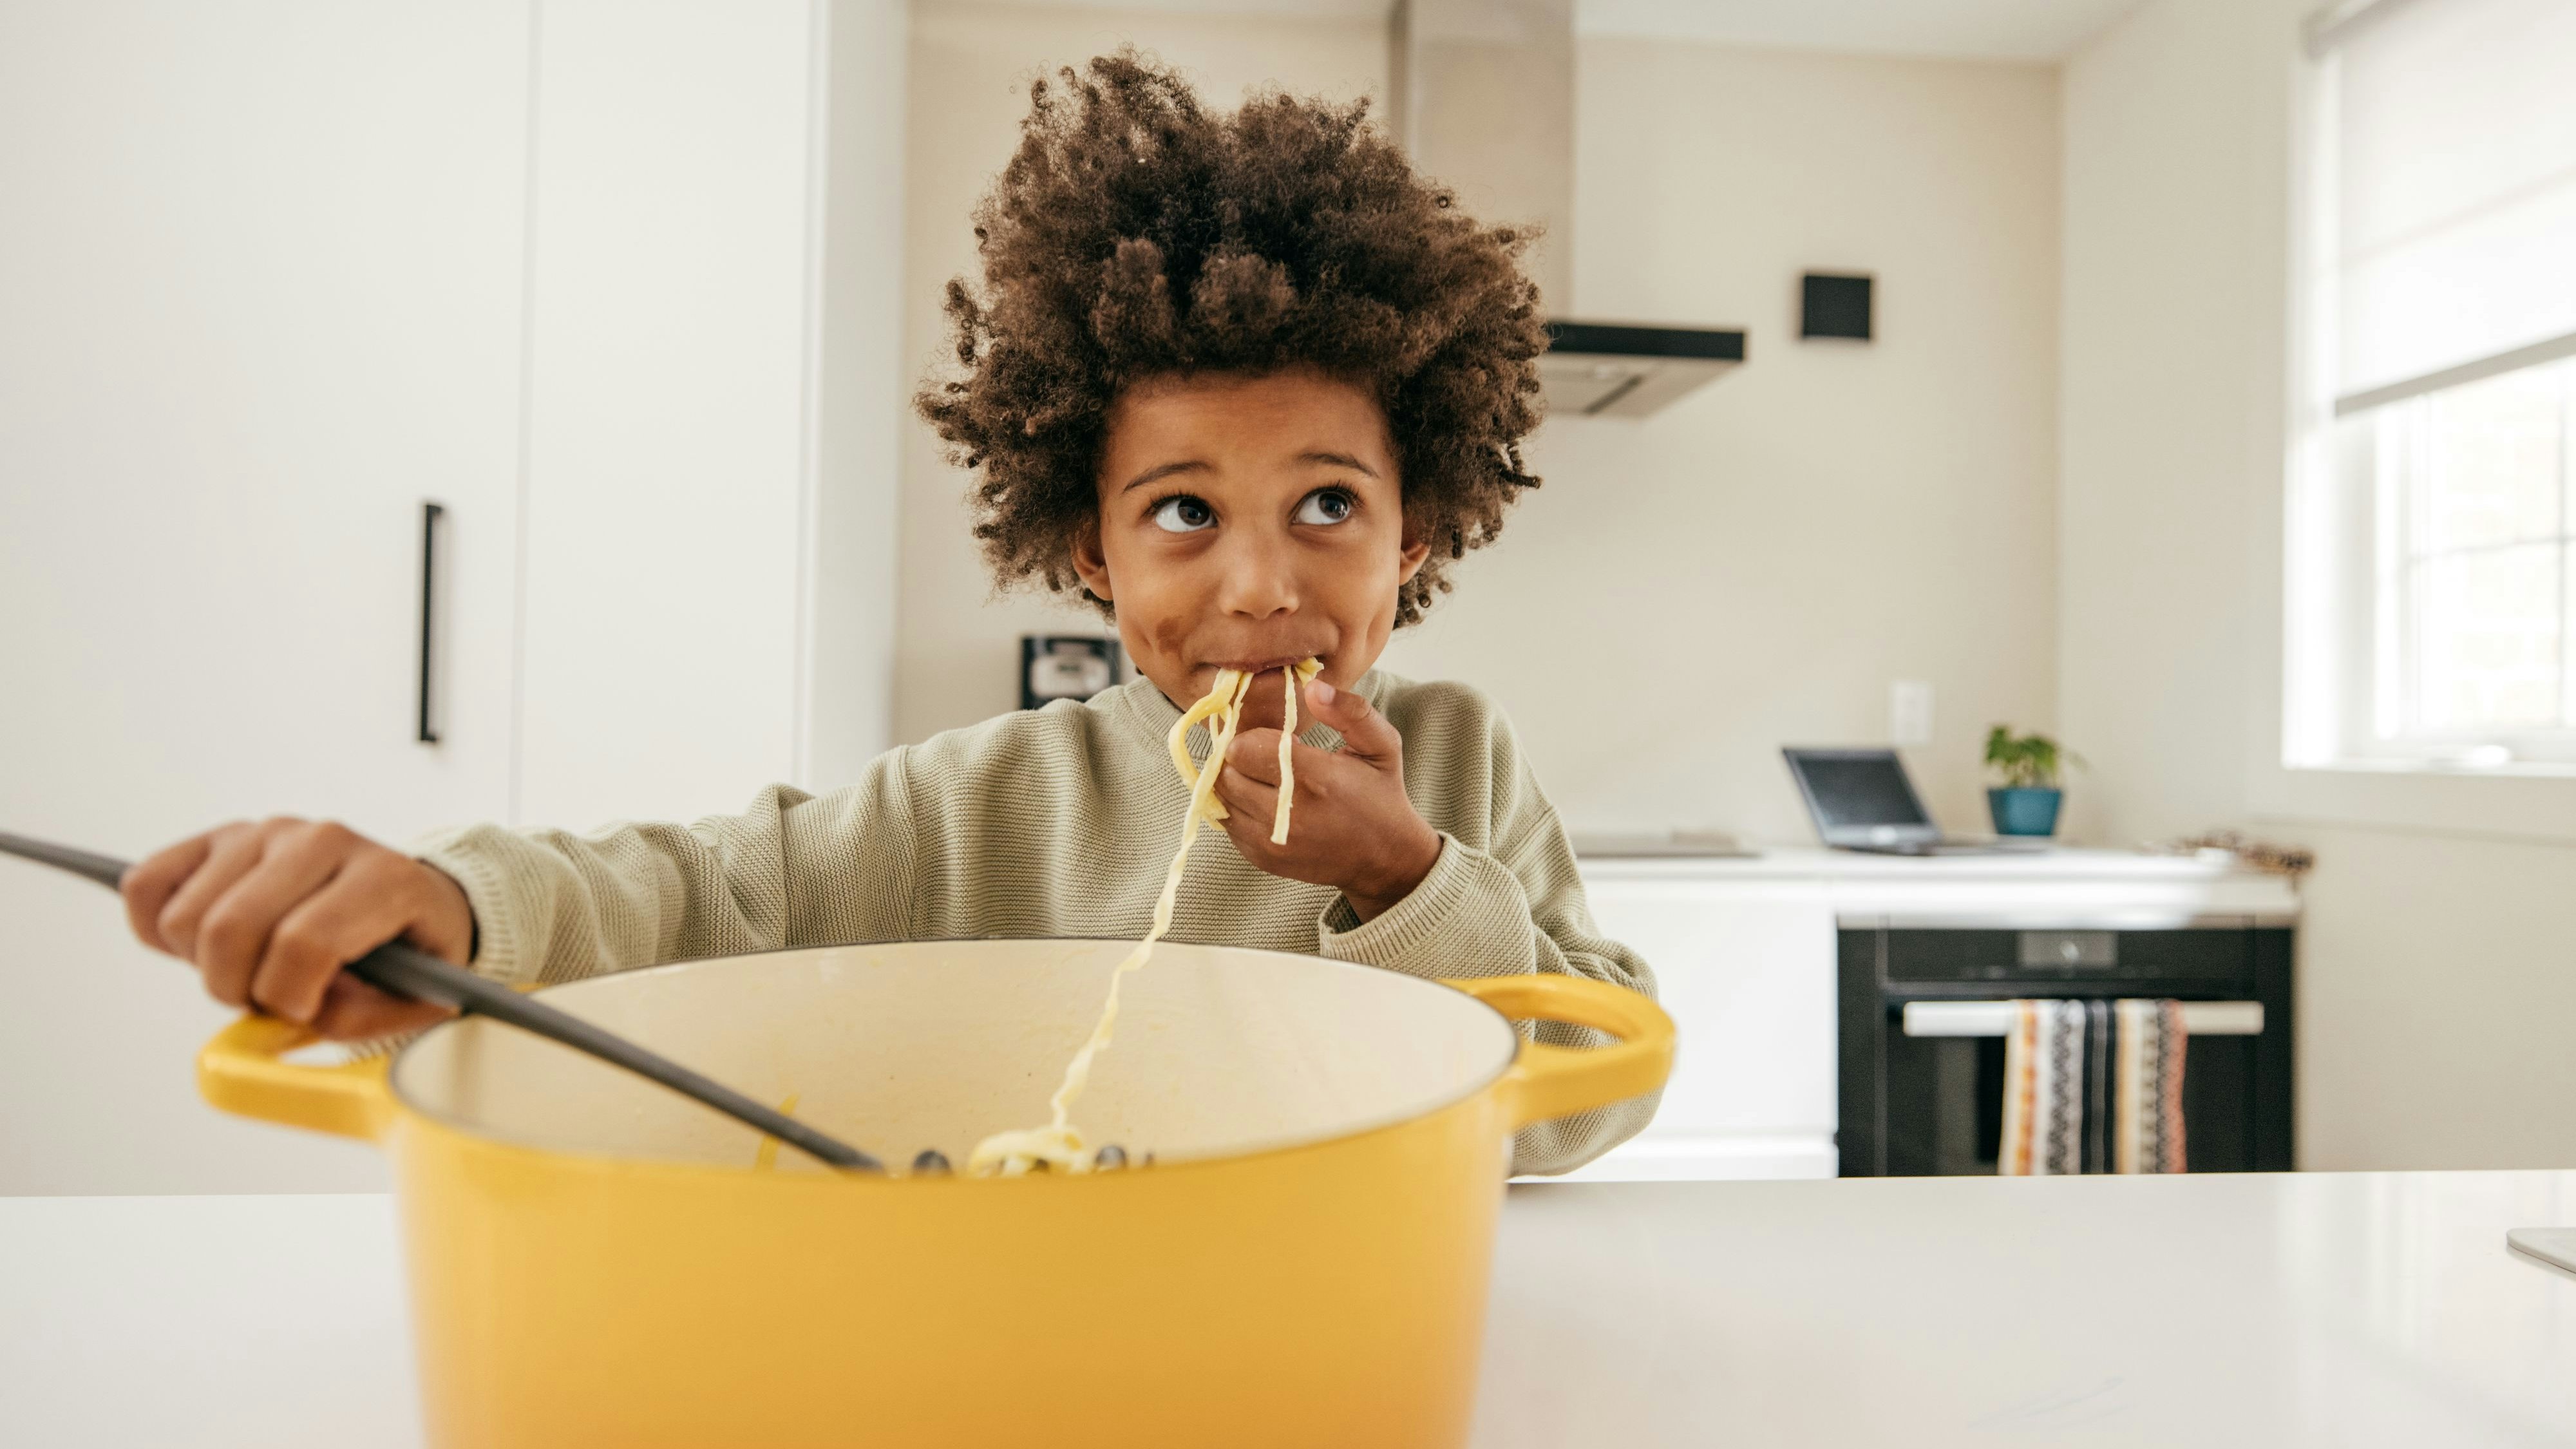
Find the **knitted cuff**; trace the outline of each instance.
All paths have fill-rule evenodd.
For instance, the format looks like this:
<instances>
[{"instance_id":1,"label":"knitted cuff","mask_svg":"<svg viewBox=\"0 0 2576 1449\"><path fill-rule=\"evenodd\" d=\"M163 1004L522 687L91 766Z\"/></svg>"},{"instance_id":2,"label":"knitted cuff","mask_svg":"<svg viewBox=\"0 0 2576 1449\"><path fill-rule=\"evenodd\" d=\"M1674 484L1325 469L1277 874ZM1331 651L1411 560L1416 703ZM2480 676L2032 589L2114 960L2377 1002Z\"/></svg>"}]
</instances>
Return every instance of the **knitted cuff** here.
<instances>
[{"instance_id":1,"label":"knitted cuff","mask_svg":"<svg viewBox=\"0 0 2576 1449\"><path fill-rule=\"evenodd\" d=\"M1318 921L1319 955L1435 978L1504 975L1531 969L1530 923L1526 898L1516 877L1492 857L1442 833L1442 850L1432 869L1407 897L1363 925L1345 899L1338 896Z\"/></svg>"},{"instance_id":2,"label":"knitted cuff","mask_svg":"<svg viewBox=\"0 0 2576 1449\"><path fill-rule=\"evenodd\" d=\"M512 897L509 872L490 852L474 848L475 836L498 827L482 826L434 837L415 847L415 858L446 873L463 889L474 917L475 943L468 966L479 975L514 985L537 981L537 963L527 959L519 923L523 915Z\"/></svg>"}]
</instances>

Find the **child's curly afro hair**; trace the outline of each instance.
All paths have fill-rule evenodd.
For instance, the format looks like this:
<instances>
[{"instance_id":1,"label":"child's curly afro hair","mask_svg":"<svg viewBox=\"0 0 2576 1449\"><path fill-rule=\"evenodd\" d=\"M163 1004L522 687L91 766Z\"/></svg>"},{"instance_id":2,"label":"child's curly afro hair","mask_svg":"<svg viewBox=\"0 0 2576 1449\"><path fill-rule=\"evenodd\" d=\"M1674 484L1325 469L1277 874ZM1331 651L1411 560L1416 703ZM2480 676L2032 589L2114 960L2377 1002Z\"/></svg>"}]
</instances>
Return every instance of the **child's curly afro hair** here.
<instances>
[{"instance_id":1,"label":"child's curly afro hair","mask_svg":"<svg viewBox=\"0 0 2576 1449\"><path fill-rule=\"evenodd\" d=\"M1516 493L1539 482L1524 469L1518 442L1538 422L1536 357L1547 345L1536 288L1517 265L1530 231L1480 225L1456 209L1452 193L1417 176L1397 147L1366 122L1367 106L1264 93L1228 116L1208 113L1179 74L1125 49L1034 83L1018 150L975 214L984 286L953 279L945 294L960 374L926 387L915 401L961 466L979 470L975 532L1001 585L1036 579L1058 593L1081 588L1070 557L1077 531L1096 515L1095 475L1112 405L1126 386L1163 375L1313 368L1371 391L1388 417L1411 535L1433 545L1430 559L1398 599L1397 622L1416 622L1466 551L1493 540Z\"/></svg>"}]
</instances>

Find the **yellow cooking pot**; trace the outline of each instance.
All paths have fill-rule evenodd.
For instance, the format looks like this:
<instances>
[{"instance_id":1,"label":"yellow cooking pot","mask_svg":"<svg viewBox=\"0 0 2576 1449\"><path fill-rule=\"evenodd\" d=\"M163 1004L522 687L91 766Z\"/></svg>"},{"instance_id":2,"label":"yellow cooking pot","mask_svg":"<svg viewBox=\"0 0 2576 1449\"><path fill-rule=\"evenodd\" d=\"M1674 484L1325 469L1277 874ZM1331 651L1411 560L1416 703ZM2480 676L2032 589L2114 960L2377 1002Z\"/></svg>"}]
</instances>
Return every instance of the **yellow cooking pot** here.
<instances>
[{"instance_id":1,"label":"yellow cooking pot","mask_svg":"<svg viewBox=\"0 0 2576 1449\"><path fill-rule=\"evenodd\" d=\"M1493 1233L1514 1129L1660 1089L1672 1059L1673 1025L1644 995L1578 977L1521 976L1439 983L1303 955L1167 944L1128 984L1118 1032L1075 1116L1090 1138L1155 1156L1151 1168L1086 1176L876 1178L831 1173L782 1148L767 1171L751 1130L593 1060L476 1017L435 1027L390 1060L314 1067L281 1060L305 1039L265 1018L234 1023L200 1055L200 1090L218 1108L385 1143L395 1168L429 1441L446 1449L565 1445L1460 1446L1468 1433ZM1043 1122L1063 1063L1088 1032L1121 942L1019 940L844 946L702 960L551 987L548 999L768 1101L796 1096L798 1116L893 1163L934 1146L959 1163L987 1132ZM1523 1041L1506 1016L1595 1026L1618 1044L1584 1052Z\"/></svg>"}]
</instances>

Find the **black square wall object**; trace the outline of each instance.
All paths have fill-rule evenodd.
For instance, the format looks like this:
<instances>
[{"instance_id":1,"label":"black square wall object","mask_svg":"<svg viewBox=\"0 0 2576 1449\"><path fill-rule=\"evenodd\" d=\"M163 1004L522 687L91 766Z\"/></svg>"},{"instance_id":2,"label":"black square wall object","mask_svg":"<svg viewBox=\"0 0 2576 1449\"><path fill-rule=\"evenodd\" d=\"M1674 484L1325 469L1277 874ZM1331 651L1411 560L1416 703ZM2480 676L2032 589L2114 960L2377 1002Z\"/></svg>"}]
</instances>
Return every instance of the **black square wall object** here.
<instances>
[{"instance_id":1,"label":"black square wall object","mask_svg":"<svg viewBox=\"0 0 2576 1449\"><path fill-rule=\"evenodd\" d=\"M1801 336L1869 340L1872 336L1872 305L1873 279L1866 275L1840 275L1810 273L1803 275Z\"/></svg>"}]
</instances>

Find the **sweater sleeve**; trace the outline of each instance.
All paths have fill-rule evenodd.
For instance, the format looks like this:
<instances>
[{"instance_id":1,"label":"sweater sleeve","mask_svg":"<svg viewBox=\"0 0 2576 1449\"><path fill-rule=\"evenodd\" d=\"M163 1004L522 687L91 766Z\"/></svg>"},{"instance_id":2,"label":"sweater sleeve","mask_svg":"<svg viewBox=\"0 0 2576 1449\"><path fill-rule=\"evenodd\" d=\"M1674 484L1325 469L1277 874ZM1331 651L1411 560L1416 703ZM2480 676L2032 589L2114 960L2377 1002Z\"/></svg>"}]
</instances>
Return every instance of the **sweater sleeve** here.
<instances>
[{"instance_id":1,"label":"sweater sleeve","mask_svg":"<svg viewBox=\"0 0 2576 1449\"><path fill-rule=\"evenodd\" d=\"M1418 806L1481 794L1491 805L1423 812L1442 832L1442 851L1430 872L1408 897L1364 925L1339 897L1319 922L1319 954L1431 978L1465 978L1538 973L1579 975L1655 995L1653 972L1634 951L1600 934L1591 918L1567 834L1521 754L1500 711L1459 689L1479 708L1425 711L1414 728L1439 739L1433 753L1456 762L1447 782L1413 778L1414 729L1407 733L1408 787ZM1572 1170L1639 1132L1654 1115L1660 1093L1525 1128L1515 1139L1514 1172L1552 1174ZM1523 1023L1523 1033L1542 1042L1586 1049L1608 1044L1604 1033L1563 1023ZM1480 772L1487 784L1481 792L1466 786ZM1454 738L1463 730L1482 733L1482 740Z\"/></svg>"},{"instance_id":2,"label":"sweater sleeve","mask_svg":"<svg viewBox=\"0 0 2576 1449\"><path fill-rule=\"evenodd\" d=\"M415 855L459 881L476 915L474 971L516 984L554 983L676 960L831 942L898 938L908 933L915 855L899 750L874 762L861 782L817 798L783 785L768 787L739 815L708 817L693 823L620 823L589 833L479 825L433 835L414 846Z\"/></svg>"}]
</instances>

